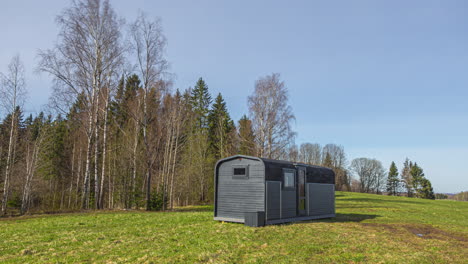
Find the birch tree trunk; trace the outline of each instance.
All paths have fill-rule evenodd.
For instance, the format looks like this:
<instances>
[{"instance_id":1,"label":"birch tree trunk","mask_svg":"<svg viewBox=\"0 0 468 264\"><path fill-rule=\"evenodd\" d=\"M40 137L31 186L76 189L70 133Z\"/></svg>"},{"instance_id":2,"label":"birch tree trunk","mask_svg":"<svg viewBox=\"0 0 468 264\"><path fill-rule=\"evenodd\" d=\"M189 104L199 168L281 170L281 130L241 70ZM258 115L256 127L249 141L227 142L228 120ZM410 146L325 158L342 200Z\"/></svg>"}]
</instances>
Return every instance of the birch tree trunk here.
<instances>
[{"instance_id":1,"label":"birch tree trunk","mask_svg":"<svg viewBox=\"0 0 468 264\"><path fill-rule=\"evenodd\" d=\"M8 66L8 71L6 75L0 73L1 84L0 91L2 95L0 98L4 106L7 113L11 113L11 118L9 138L7 158L5 172L3 194L1 208L1 214L6 215L7 211L7 207L10 189L10 183L14 158L14 151L17 138L17 111L22 104L23 101L26 94L24 76L24 68L19 56L17 54L11 61Z\"/></svg>"},{"instance_id":2,"label":"birch tree trunk","mask_svg":"<svg viewBox=\"0 0 468 264\"><path fill-rule=\"evenodd\" d=\"M106 174L105 166L107 150L107 122L108 116L109 96L109 92L107 89L106 93L106 97L104 111L105 111L104 116L104 125L103 138L102 155L101 182L99 194L99 200L98 205L99 203L99 208L102 209L103 207L104 190L103 189L105 182L105 172Z\"/></svg>"}]
</instances>

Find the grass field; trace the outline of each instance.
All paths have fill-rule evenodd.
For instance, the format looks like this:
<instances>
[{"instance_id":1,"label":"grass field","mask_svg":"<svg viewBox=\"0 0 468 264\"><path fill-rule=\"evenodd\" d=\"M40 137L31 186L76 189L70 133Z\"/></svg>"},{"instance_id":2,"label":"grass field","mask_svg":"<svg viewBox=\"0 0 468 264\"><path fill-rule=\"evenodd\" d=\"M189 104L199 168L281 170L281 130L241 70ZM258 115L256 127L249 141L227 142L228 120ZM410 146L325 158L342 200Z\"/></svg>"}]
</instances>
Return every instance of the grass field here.
<instances>
[{"instance_id":1,"label":"grass field","mask_svg":"<svg viewBox=\"0 0 468 264\"><path fill-rule=\"evenodd\" d=\"M212 220L212 206L182 208L176 212L157 213L147 212L107 212L35 216L0 220L0 263L68 263L72 262L87 263L146 263L331 263L468 263L468 202L436 201L353 193L336 192L336 218L257 228L251 228L240 224L220 223Z\"/></svg>"}]
</instances>

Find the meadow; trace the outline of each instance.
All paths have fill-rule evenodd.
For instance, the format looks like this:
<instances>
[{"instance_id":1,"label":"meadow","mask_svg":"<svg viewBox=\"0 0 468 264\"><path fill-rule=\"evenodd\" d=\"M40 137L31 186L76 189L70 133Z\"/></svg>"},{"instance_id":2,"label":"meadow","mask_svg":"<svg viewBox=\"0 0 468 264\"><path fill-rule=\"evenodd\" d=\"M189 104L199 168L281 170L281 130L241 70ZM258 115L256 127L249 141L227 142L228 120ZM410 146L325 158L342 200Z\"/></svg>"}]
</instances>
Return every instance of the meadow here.
<instances>
[{"instance_id":1,"label":"meadow","mask_svg":"<svg viewBox=\"0 0 468 264\"><path fill-rule=\"evenodd\" d=\"M431 200L342 192L336 192L336 218L254 228L238 224L217 222L213 220L212 206L197 206L180 208L173 212L122 211L92 212L48 215L37 215L0 219L0 263L195 263L406 263L468 263L468 203L445 200Z\"/></svg>"}]
</instances>

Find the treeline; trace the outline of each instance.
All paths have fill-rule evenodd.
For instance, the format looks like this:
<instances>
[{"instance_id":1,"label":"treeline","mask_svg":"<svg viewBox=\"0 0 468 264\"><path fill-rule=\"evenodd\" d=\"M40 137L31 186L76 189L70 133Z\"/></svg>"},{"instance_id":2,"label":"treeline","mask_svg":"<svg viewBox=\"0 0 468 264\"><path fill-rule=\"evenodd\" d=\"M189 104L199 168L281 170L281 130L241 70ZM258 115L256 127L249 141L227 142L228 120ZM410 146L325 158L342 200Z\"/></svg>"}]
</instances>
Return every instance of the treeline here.
<instances>
[{"instance_id":1,"label":"treeline","mask_svg":"<svg viewBox=\"0 0 468 264\"><path fill-rule=\"evenodd\" d=\"M144 208L148 210L164 210L179 206L212 202L213 196L213 168L216 161L224 157L240 154L295 161L332 168L336 174L336 190L399 194L404 188L410 196L429 198L425 191L431 189L430 184L417 164L409 162L402 172L402 179L398 179L398 172L391 168L388 177L379 161L364 158L356 159L349 164L343 147L335 144L324 145L306 143L296 146L291 125L295 118L288 100L288 89L277 73L259 78L255 83L253 92L247 99L248 113L236 122L231 119L225 100L220 93L213 98L206 81L201 78L190 88L173 90L168 62L165 58L166 40L159 19L150 19L142 13L134 22L126 25L107 0L75 0L57 18L59 32L55 46L38 52L39 62L35 70L50 75L53 79L53 90L48 107L37 115L25 115L23 106L26 96L26 83L24 77L24 67L18 55L14 57L1 78L1 99L5 116L0 124L0 174L2 213L26 213L31 210L42 211L117 208Z\"/></svg>"},{"instance_id":2,"label":"treeline","mask_svg":"<svg viewBox=\"0 0 468 264\"><path fill-rule=\"evenodd\" d=\"M458 201L468 201L468 191L463 191L465 192L461 192L456 194L447 198Z\"/></svg>"},{"instance_id":3,"label":"treeline","mask_svg":"<svg viewBox=\"0 0 468 264\"><path fill-rule=\"evenodd\" d=\"M106 0L82 0L73 2L56 19L60 31L54 48L38 52L39 63L35 69L49 75L54 79L53 93L45 113L24 117L23 108L26 90L23 65L18 55L13 58L5 74L1 75L2 101L6 115L0 125L0 155L2 214L40 210L124 208L145 208L149 210L164 210L176 206L211 202L213 198L213 166L218 159L239 153L279 159L286 157L288 147L294 138L290 123L294 120L285 85L277 73L257 79L254 93L248 97L249 115L241 118L236 124L230 117L221 93L213 99L204 80L200 78L193 88L173 91L168 63L165 58L166 40L159 19L150 20L144 13L127 26Z\"/></svg>"},{"instance_id":4,"label":"treeline","mask_svg":"<svg viewBox=\"0 0 468 264\"><path fill-rule=\"evenodd\" d=\"M436 195L436 199L448 199L458 201L468 201L468 191L464 191L459 193L453 194L449 194L437 193Z\"/></svg>"}]
</instances>

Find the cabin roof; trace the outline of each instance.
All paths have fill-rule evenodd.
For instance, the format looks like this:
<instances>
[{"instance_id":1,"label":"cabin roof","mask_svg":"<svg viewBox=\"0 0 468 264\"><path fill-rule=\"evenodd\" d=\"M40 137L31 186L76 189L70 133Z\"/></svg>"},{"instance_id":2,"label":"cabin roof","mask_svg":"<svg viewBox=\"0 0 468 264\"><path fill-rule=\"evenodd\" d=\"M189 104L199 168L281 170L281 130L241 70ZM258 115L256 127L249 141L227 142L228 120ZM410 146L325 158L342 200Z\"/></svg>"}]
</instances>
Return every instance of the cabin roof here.
<instances>
[{"instance_id":1,"label":"cabin roof","mask_svg":"<svg viewBox=\"0 0 468 264\"><path fill-rule=\"evenodd\" d=\"M279 164L283 165L286 167L290 167L301 166L313 168L318 169L322 169L332 171L332 169L325 167L315 165L311 165L303 163L298 163L289 161L281 160L277 160L265 158L261 158L252 156L242 155L235 155L222 159L218 161L217 165L225 161L226 161L238 158L243 158L257 160L261 161L266 165L264 166Z\"/></svg>"}]
</instances>

